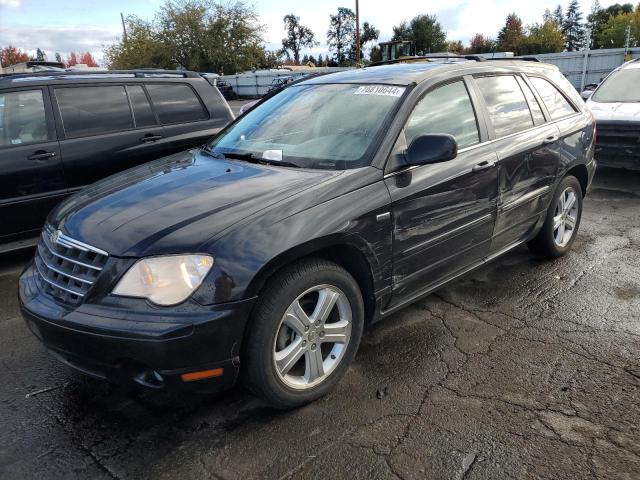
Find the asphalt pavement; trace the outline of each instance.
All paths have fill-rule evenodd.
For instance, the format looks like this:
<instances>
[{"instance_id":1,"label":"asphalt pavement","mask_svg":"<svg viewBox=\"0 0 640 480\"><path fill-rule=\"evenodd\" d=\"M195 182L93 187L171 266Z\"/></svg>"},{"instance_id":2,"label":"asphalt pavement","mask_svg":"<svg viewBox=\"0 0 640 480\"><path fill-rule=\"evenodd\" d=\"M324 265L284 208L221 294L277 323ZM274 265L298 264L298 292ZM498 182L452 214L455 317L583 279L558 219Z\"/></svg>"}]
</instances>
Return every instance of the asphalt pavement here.
<instances>
[{"instance_id":1,"label":"asphalt pavement","mask_svg":"<svg viewBox=\"0 0 640 480\"><path fill-rule=\"evenodd\" d=\"M638 479L640 464L640 173L599 172L597 186L586 198L580 233L570 255L554 261L538 260L523 247L449 285L366 332L355 362L336 389L323 399L293 412L273 411L240 388L216 397L133 391L81 376L51 358L26 328L19 314L16 293L17 276L33 252L14 253L0 258L0 479L32 478L153 479L403 478L474 479L531 478L586 479L603 478Z\"/></svg>"}]
</instances>

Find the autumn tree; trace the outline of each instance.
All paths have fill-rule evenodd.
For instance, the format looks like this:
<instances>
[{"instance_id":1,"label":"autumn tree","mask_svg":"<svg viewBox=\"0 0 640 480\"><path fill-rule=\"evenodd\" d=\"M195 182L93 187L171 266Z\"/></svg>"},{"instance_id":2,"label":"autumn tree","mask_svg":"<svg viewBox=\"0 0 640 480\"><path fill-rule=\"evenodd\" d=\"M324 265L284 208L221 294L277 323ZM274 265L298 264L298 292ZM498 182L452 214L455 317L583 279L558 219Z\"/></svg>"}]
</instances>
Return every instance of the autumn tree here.
<instances>
[{"instance_id":1,"label":"autumn tree","mask_svg":"<svg viewBox=\"0 0 640 480\"><path fill-rule=\"evenodd\" d=\"M355 14L351 9L344 7L339 7L335 15L331 14L329 30L327 32L327 42L330 51L334 52L334 59L337 64L341 66L347 64L349 55L355 34Z\"/></svg>"},{"instance_id":2,"label":"autumn tree","mask_svg":"<svg viewBox=\"0 0 640 480\"><path fill-rule=\"evenodd\" d=\"M497 39L499 51L509 51L517 53L518 51L518 47L524 35L522 20L514 13L512 13L507 16L505 26L500 31Z\"/></svg>"},{"instance_id":3,"label":"autumn tree","mask_svg":"<svg viewBox=\"0 0 640 480\"><path fill-rule=\"evenodd\" d=\"M91 53L87 51L87 52L81 54L78 63L86 65L89 67L96 67L100 66L98 64L93 57Z\"/></svg>"},{"instance_id":4,"label":"autumn tree","mask_svg":"<svg viewBox=\"0 0 640 480\"><path fill-rule=\"evenodd\" d=\"M78 61L77 55L75 52L71 52L67 58L66 62L65 62L67 67L71 67L76 65L81 62Z\"/></svg>"},{"instance_id":5,"label":"autumn tree","mask_svg":"<svg viewBox=\"0 0 640 480\"><path fill-rule=\"evenodd\" d=\"M582 15L578 1L579 0L571 0L566 12L563 25L562 23L562 31L565 37L565 47L567 51L573 51L580 50L584 43L584 37L585 33L584 26L582 22Z\"/></svg>"},{"instance_id":6,"label":"autumn tree","mask_svg":"<svg viewBox=\"0 0 640 480\"><path fill-rule=\"evenodd\" d=\"M454 53L460 55L464 54L465 53L465 49L463 43L459 40L457 41L452 41L448 42L447 48L447 52Z\"/></svg>"},{"instance_id":7,"label":"autumn tree","mask_svg":"<svg viewBox=\"0 0 640 480\"><path fill-rule=\"evenodd\" d=\"M16 47L10 45L5 47L0 50L0 64L4 67L6 67L20 63L23 63L29 61L29 55L25 52Z\"/></svg>"},{"instance_id":8,"label":"autumn tree","mask_svg":"<svg viewBox=\"0 0 640 480\"><path fill-rule=\"evenodd\" d=\"M296 16L293 14L289 14L284 16L285 29L287 33L287 37L282 39L282 49L290 59L289 51L293 55L293 59L296 65L299 64L300 56L300 51L304 48L310 48L318 45L313 32L310 28L305 26L300 23L300 17Z\"/></svg>"},{"instance_id":9,"label":"autumn tree","mask_svg":"<svg viewBox=\"0 0 640 480\"><path fill-rule=\"evenodd\" d=\"M494 52L497 46L495 40L489 37L484 36L483 34L477 33L471 39L469 48L467 49L467 53L472 54L487 53Z\"/></svg>"}]
</instances>

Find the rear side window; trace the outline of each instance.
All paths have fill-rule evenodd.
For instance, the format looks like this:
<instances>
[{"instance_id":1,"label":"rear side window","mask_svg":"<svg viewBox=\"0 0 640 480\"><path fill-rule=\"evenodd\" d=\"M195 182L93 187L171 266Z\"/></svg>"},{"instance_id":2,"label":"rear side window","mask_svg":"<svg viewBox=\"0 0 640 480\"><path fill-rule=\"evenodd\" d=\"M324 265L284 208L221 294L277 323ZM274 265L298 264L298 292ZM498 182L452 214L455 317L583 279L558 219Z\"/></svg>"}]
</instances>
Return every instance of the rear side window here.
<instances>
[{"instance_id":1,"label":"rear side window","mask_svg":"<svg viewBox=\"0 0 640 480\"><path fill-rule=\"evenodd\" d=\"M0 93L0 147L35 143L47 141L48 137L45 109L41 90L27 90L14 92Z\"/></svg>"},{"instance_id":2,"label":"rear side window","mask_svg":"<svg viewBox=\"0 0 640 480\"><path fill-rule=\"evenodd\" d=\"M533 122L531 114L523 93L514 76L496 76L494 77L482 77L476 78L476 82L484 97L494 129L497 138L524 130L533 126Z\"/></svg>"},{"instance_id":3,"label":"rear side window","mask_svg":"<svg viewBox=\"0 0 640 480\"><path fill-rule=\"evenodd\" d=\"M195 93L188 85L180 84L148 84L147 89L159 118L160 122L165 124L189 122L203 120L209 118L207 114Z\"/></svg>"},{"instance_id":4,"label":"rear side window","mask_svg":"<svg viewBox=\"0 0 640 480\"><path fill-rule=\"evenodd\" d=\"M146 95L142 86L130 86L126 86L133 112L135 124L137 128L154 125L156 124L156 120Z\"/></svg>"},{"instance_id":5,"label":"rear side window","mask_svg":"<svg viewBox=\"0 0 640 480\"><path fill-rule=\"evenodd\" d=\"M74 87L56 88L55 95L62 119L66 137L77 137L100 134L130 129L134 127L132 116L124 86L119 85Z\"/></svg>"},{"instance_id":6,"label":"rear side window","mask_svg":"<svg viewBox=\"0 0 640 480\"><path fill-rule=\"evenodd\" d=\"M410 145L412 140L421 135L444 133L454 136L460 149L480 142L475 113L465 85L461 80L437 88L426 94L418 103L412 113L405 127L406 145Z\"/></svg>"},{"instance_id":7,"label":"rear side window","mask_svg":"<svg viewBox=\"0 0 640 480\"><path fill-rule=\"evenodd\" d=\"M518 78L518 82L525 95L528 104L535 124L539 125L545 123L545 118L542 111L541 107L531 89L521 78Z\"/></svg>"},{"instance_id":8,"label":"rear side window","mask_svg":"<svg viewBox=\"0 0 640 480\"><path fill-rule=\"evenodd\" d=\"M556 87L546 80L538 77L529 77L530 81L539 94L543 101L552 119L560 119L576 112L572 106L559 91Z\"/></svg>"}]
</instances>

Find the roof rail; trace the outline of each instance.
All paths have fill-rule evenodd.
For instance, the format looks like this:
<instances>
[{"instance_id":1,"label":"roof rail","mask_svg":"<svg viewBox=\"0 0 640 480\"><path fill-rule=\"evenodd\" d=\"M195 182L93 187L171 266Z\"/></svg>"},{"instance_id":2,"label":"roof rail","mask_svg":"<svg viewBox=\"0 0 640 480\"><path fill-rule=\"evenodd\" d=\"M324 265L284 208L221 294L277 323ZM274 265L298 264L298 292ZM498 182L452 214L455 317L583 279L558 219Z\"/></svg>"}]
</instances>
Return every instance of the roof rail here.
<instances>
[{"instance_id":1,"label":"roof rail","mask_svg":"<svg viewBox=\"0 0 640 480\"><path fill-rule=\"evenodd\" d=\"M488 58L484 57L481 55L468 55L446 54L426 54L428 55L403 57L391 60L375 62L368 66L376 66L400 63L408 63L422 61L428 61L432 59L442 59L465 60L481 62L497 60L516 60L536 62L541 62L538 58L531 56L518 56L510 57Z\"/></svg>"},{"instance_id":2,"label":"roof rail","mask_svg":"<svg viewBox=\"0 0 640 480\"><path fill-rule=\"evenodd\" d=\"M95 75L108 76L113 75L114 77L127 75L137 78L168 77L199 78L201 74L191 71L185 71L158 69L137 69L133 70L81 70L53 71L31 72L11 73L1 74L0 78L19 79L32 77L36 79L40 77L90 76Z\"/></svg>"}]
</instances>

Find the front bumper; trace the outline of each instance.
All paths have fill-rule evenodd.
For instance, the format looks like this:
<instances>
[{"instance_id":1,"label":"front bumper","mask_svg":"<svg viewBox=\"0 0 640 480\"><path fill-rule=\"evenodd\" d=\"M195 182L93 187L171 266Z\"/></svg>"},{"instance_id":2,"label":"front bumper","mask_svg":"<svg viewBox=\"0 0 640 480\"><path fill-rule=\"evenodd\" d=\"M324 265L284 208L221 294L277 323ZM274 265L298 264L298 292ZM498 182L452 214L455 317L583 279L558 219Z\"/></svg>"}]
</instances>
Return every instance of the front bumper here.
<instances>
[{"instance_id":1,"label":"front bumper","mask_svg":"<svg viewBox=\"0 0 640 480\"><path fill-rule=\"evenodd\" d=\"M82 304L76 307L65 306L40 291L37 285L33 266L29 266L19 278L19 296L22 314L29 328L53 355L66 364L86 374L123 384L136 384L151 388L181 388L209 393L229 389L235 382L239 372L239 354L243 333L255 299L212 306L192 305L188 307L129 310L92 304ZM184 382L181 374L221 368L223 373L213 378Z\"/></svg>"},{"instance_id":2,"label":"front bumper","mask_svg":"<svg viewBox=\"0 0 640 480\"><path fill-rule=\"evenodd\" d=\"M597 136L595 148L595 155L599 166L613 167L634 170L640 170L640 122L606 121L597 121Z\"/></svg>"}]
</instances>

